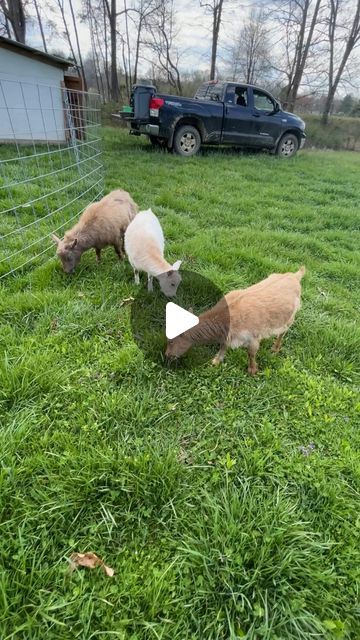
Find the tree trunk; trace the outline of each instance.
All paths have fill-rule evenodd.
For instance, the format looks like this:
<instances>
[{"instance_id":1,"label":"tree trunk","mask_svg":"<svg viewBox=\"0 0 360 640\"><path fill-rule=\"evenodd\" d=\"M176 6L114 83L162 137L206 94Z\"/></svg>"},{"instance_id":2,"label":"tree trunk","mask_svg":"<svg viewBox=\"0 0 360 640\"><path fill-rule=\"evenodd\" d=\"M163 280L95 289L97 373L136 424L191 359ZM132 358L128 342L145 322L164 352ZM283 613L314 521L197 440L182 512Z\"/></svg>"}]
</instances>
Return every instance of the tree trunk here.
<instances>
[{"instance_id":1,"label":"tree trunk","mask_svg":"<svg viewBox=\"0 0 360 640\"><path fill-rule=\"evenodd\" d=\"M127 93L129 101L130 100L131 88L132 84L131 69L131 57L130 38L128 24L128 11L127 7L126 0L124 0L124 9L125 19L126 37L127 51L128 69L128 88Z\"/></svg>"},{"instance_id":2,"label":"tree trunk","mask_svg":"<svg viewBox=\"0 0 360 640\"><path fill-rule=\"evenodd\" d=\"M215 80L216 66L217 50L219 34L221 22L221 17L223 4L223 0L219 0L213 8L213 16L212 39L211 66L210 73L210 80Z\"/></svg>"},{"instance_id":3,"label":"tree trunk","mask_svg":"<svg viewBox=\"0 0 360 640\"><path fill-rule=\"evenodd\" d=\"M297 67L296 67L292 83L292 87L290 95L289 105L289 109L291 112L294 110L298 92L302 79L304 71L310 48L312 43L314 30L317 22L317 19L321 4L322 0L317 0L311 22L307 38L305 44L299 57ZM305 21L307 16L304 16Z\"/></svg>"},{"instance_id":4,"label":"tree trunk","mask_svg":"<svg viewBox=\"0 0 360 640\"><path fill-rule=\"evenodd\" d=\"M330 90L332 91L328 93L323 111L321 118L321 124L325 126L328 124L329 116L331 112L333 102L335 94L335 90Z\"/></svg>"},{"instance_id":5,"label":"tree trunk","mask_svg":"<svg viewBox=\"0 0 360 640\"><path fill-rule=\"evenodd\" d=\"M103 12L104 34L105 48L104 63L106 79L107 93L107 99L109 100L111 93L110 82L109 71L108 48L107 28L106 17L106 10L105 5L103 0L103 8L104 8ZM98 33L97 31L97 35L98 37Z\"/></svg>"},{"instance_id":6,"label":"tree trunk","mask_svg":"<svg viewBox=\"0 0 360 640\"><path fill-rule=\"evenodd\" d=\"M40 30L41 35L44 49L45 52L47 52L47 47L44 32L41 17L38 6L37 0L34 0L34 4L36 12Z\"/></svg>"},{"instance_id":7,"label":"tree trunk","mask_svg":"<svg viewBox=\"0 0 360 640\"><path fill-rule=\"evenodd\" d=\"M97 33L97 28L95 32L94 22L97 19L94 19L92 6L91 4L91 0L87 0L88 19L89 23L92 52L92 54L94 63L95 75L98 93L102 96L103 103L105 103L105 94L99 59L98 50L97 52L95 41L95 33ZM100 46L99 48L100 52L101 50Z\"/></svg>"},{"instance_id":8,"label":"tree trunk","mask_svg":"<svg viewBox=\"0 0 360 640\"><path fill-rule=\"evenodd\" d=\"M73 8L72 0L69 0L69 4L72 17L73 24L75 35L78 54L79 58L79 62L83 84L84 90L87 91L87 84L85 76L84 68L79 41L78 33L75 16Z\"/></svg>"},{"instance_id":9,"label":"tree trunk","mask_svg":"<svg viewBox=\"0 0 360 640\"><path fill-rule=\"evenodd\" d=\"M322 115L321 121L325 126L328 122L328 118L332 108L334 98L348 60L354 48L360 39L360 0L357 0L357 6L349 33L346 39L346 46L336 74L334 70L334 61L335 57L334 52L336 40L336 28L339 5L338 3L332 3L332 8L333 12L330 18L329 27L330 53L329 80L329 89Z\"/></svg>"},{"instance_id":10,"label":"tree trunk","mask_svg":"<svg viewBox=\"0 0 360 640\"><path fill-rule=\"evenodd\" d=\"M111 99L116 102L119 100L119 87L117 69L117 41L116 18L116 0L111 0L111 9L110 9L108 0L106 0L106 4L108 11L110 26L111 57Z\"/></svg>"},{"instance_id":11,"label":"tree trunk","mask_svg":"<svg viewBox=\"0 0 360 640\"><path fill-rule=\"evenodd\" d=\"M13 30L15 38L19 43L25 44L26 26L26 20L23 2L23 0L8 0L8 2L1 0L0 5L3 11L5 18L7 26L7 30L9 33L9 23Z\"/></svg>"},{"instance_id":12,"label":"tree trunk","mask_svg":"<svg viewBox=\"0 0 360 640\"><path fill-rule=\"evenodd\" d=\"M72 57L75 63L77 64L77 61L74 49L72 43L67 23L64 8L64 4L63 0L57 0L57 3L59 7L63 22L64 26L65 32L68 42Z\"/></svg>"},{"instance_id":13,"label":"tree trunk","mask_svg":"<svg viewBox=\"0 0 360 640\"><path fill-rule=\"evenodd\" d=\"M134 72L133 83L136 84L137 80L137 73L139 57L140 46L140 42L142 26L142 16L139 17L139 22L137 32L136 48L135 53Z\"/></svg>"}]
</instances>

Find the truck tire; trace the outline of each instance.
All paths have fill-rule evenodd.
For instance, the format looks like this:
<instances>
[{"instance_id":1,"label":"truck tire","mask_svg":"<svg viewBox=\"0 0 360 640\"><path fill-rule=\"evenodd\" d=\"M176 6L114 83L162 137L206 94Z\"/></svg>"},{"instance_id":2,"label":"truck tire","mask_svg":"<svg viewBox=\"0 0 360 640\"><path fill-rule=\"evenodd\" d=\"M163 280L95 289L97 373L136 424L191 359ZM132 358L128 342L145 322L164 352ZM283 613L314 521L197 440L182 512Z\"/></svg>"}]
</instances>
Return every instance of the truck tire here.
<instances>
[{"instance_id":1,"label":"truck tire","mask_svg":"<svg viewBox=\"0 0 360 640\"><path fill-rule=\"evenodd\" d=\"M297 151L299 147L299 143L298 139L296 135L292 133L285 133L280 140L276 152L277 155L284 158L289 158L295 156Z\"/></svg>"},{"instance_id":2,"label":"truck tire","mask_svg":"<svg viewBox=\"0 0 360 640\"><path fill-rule=\"evenodd\" d=\"M175 133L174 138L173 147L176 153L182 156L189 157L195 155L199 151L201 144L201 139L199 131L194 127L190 125L183 125L178 128Z\"/></svg>"}]
</instances>

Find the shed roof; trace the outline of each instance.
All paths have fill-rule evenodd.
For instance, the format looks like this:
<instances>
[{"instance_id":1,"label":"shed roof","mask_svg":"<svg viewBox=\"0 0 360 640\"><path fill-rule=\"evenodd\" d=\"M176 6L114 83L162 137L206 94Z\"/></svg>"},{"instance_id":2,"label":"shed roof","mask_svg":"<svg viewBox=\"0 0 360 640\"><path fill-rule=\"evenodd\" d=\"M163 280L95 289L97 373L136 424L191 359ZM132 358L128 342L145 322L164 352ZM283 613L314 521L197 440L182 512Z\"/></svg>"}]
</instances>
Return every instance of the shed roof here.
<instances>
[{"instance_id":1,"label":"shed roof","mask_svg":"<svg viewBox=\"0 0 360 640\"><path fill-rule=\"evenodd\" d=\"M41 62L57 67L66 69L76 63L72 60L49 54L45 52L28 46L17 41L0 36L0 49L3 48L11 50L19 54L36 59Z\"/></svg>"}]
</instances>

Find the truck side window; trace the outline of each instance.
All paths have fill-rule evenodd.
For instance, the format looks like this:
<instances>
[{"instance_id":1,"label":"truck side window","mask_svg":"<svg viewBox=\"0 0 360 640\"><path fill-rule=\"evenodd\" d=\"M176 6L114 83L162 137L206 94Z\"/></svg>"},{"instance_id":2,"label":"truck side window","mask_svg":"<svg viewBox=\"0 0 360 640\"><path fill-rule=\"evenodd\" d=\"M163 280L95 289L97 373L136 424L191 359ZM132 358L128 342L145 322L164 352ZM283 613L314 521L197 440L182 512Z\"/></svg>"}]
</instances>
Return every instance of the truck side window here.
<instances>
[{"instance_id":1,"label":"truck side window","mask_svg":"<svg viewBox=\"0 0 360 640\"><path fill-rule=\"evenodd\" d=\"M247 89L244 87L236 87L235 90L235 104L242 107L246 107L248 106L248 102Z\"/></svg>"},{"instance_id":2,"label":"truck side window","mask_svg":"<svg viewBox=\"0 0 360 640\"><path fill-rule=\"evenodd\" d=\"M218 86L220 85L218 83L213 85L209 85L209 87L207 93L207 99L214 101L220 101L221 99L222 85Z\"/></svg>"},{"instance_id":3,"label":"truck side window","mask_svg":"<svg viewBox=\"0 0 360 640\"><path fill-rule=\"evenodd\" d=\"M254 107L258 110L267 113L271 113L275 110L275 105L272 99L268 95L257 89L253 89L254 103Z\"/></svg>"}]
</instances>

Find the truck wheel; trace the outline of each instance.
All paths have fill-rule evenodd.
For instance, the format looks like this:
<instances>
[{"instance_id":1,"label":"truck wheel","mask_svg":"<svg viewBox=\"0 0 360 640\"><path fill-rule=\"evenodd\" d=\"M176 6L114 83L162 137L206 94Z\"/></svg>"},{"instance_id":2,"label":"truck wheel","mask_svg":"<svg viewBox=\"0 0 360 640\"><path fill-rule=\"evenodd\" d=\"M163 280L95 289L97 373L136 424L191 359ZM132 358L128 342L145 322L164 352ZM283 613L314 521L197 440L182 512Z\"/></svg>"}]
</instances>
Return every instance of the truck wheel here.
<instances>
[{"instance_id":1,"label":"truck wheel","mask_svg":"<svg viewBox=\"0 0 360 640\"><path fill-rule=\"evenodd\" d=\"M179 127L175 133L173 146L176 153L182 156L186 156L187 157L195 155L199 151L201 144L201 139L200 135L198 131L195 127L188 125L184 125Z\"/></svg>"},{"instance_id":2,"label":"truck wheel","mask_svg":"<svg viewBox=\"0 0 360 640\"><path fill-rule=\"evenodd\" d=\"M281 138L277 148L277 155L281 157L288 158L293 157L296 153L300 144L296 135L291 133L286 133Z\"/></svg>"}]
</instances>

